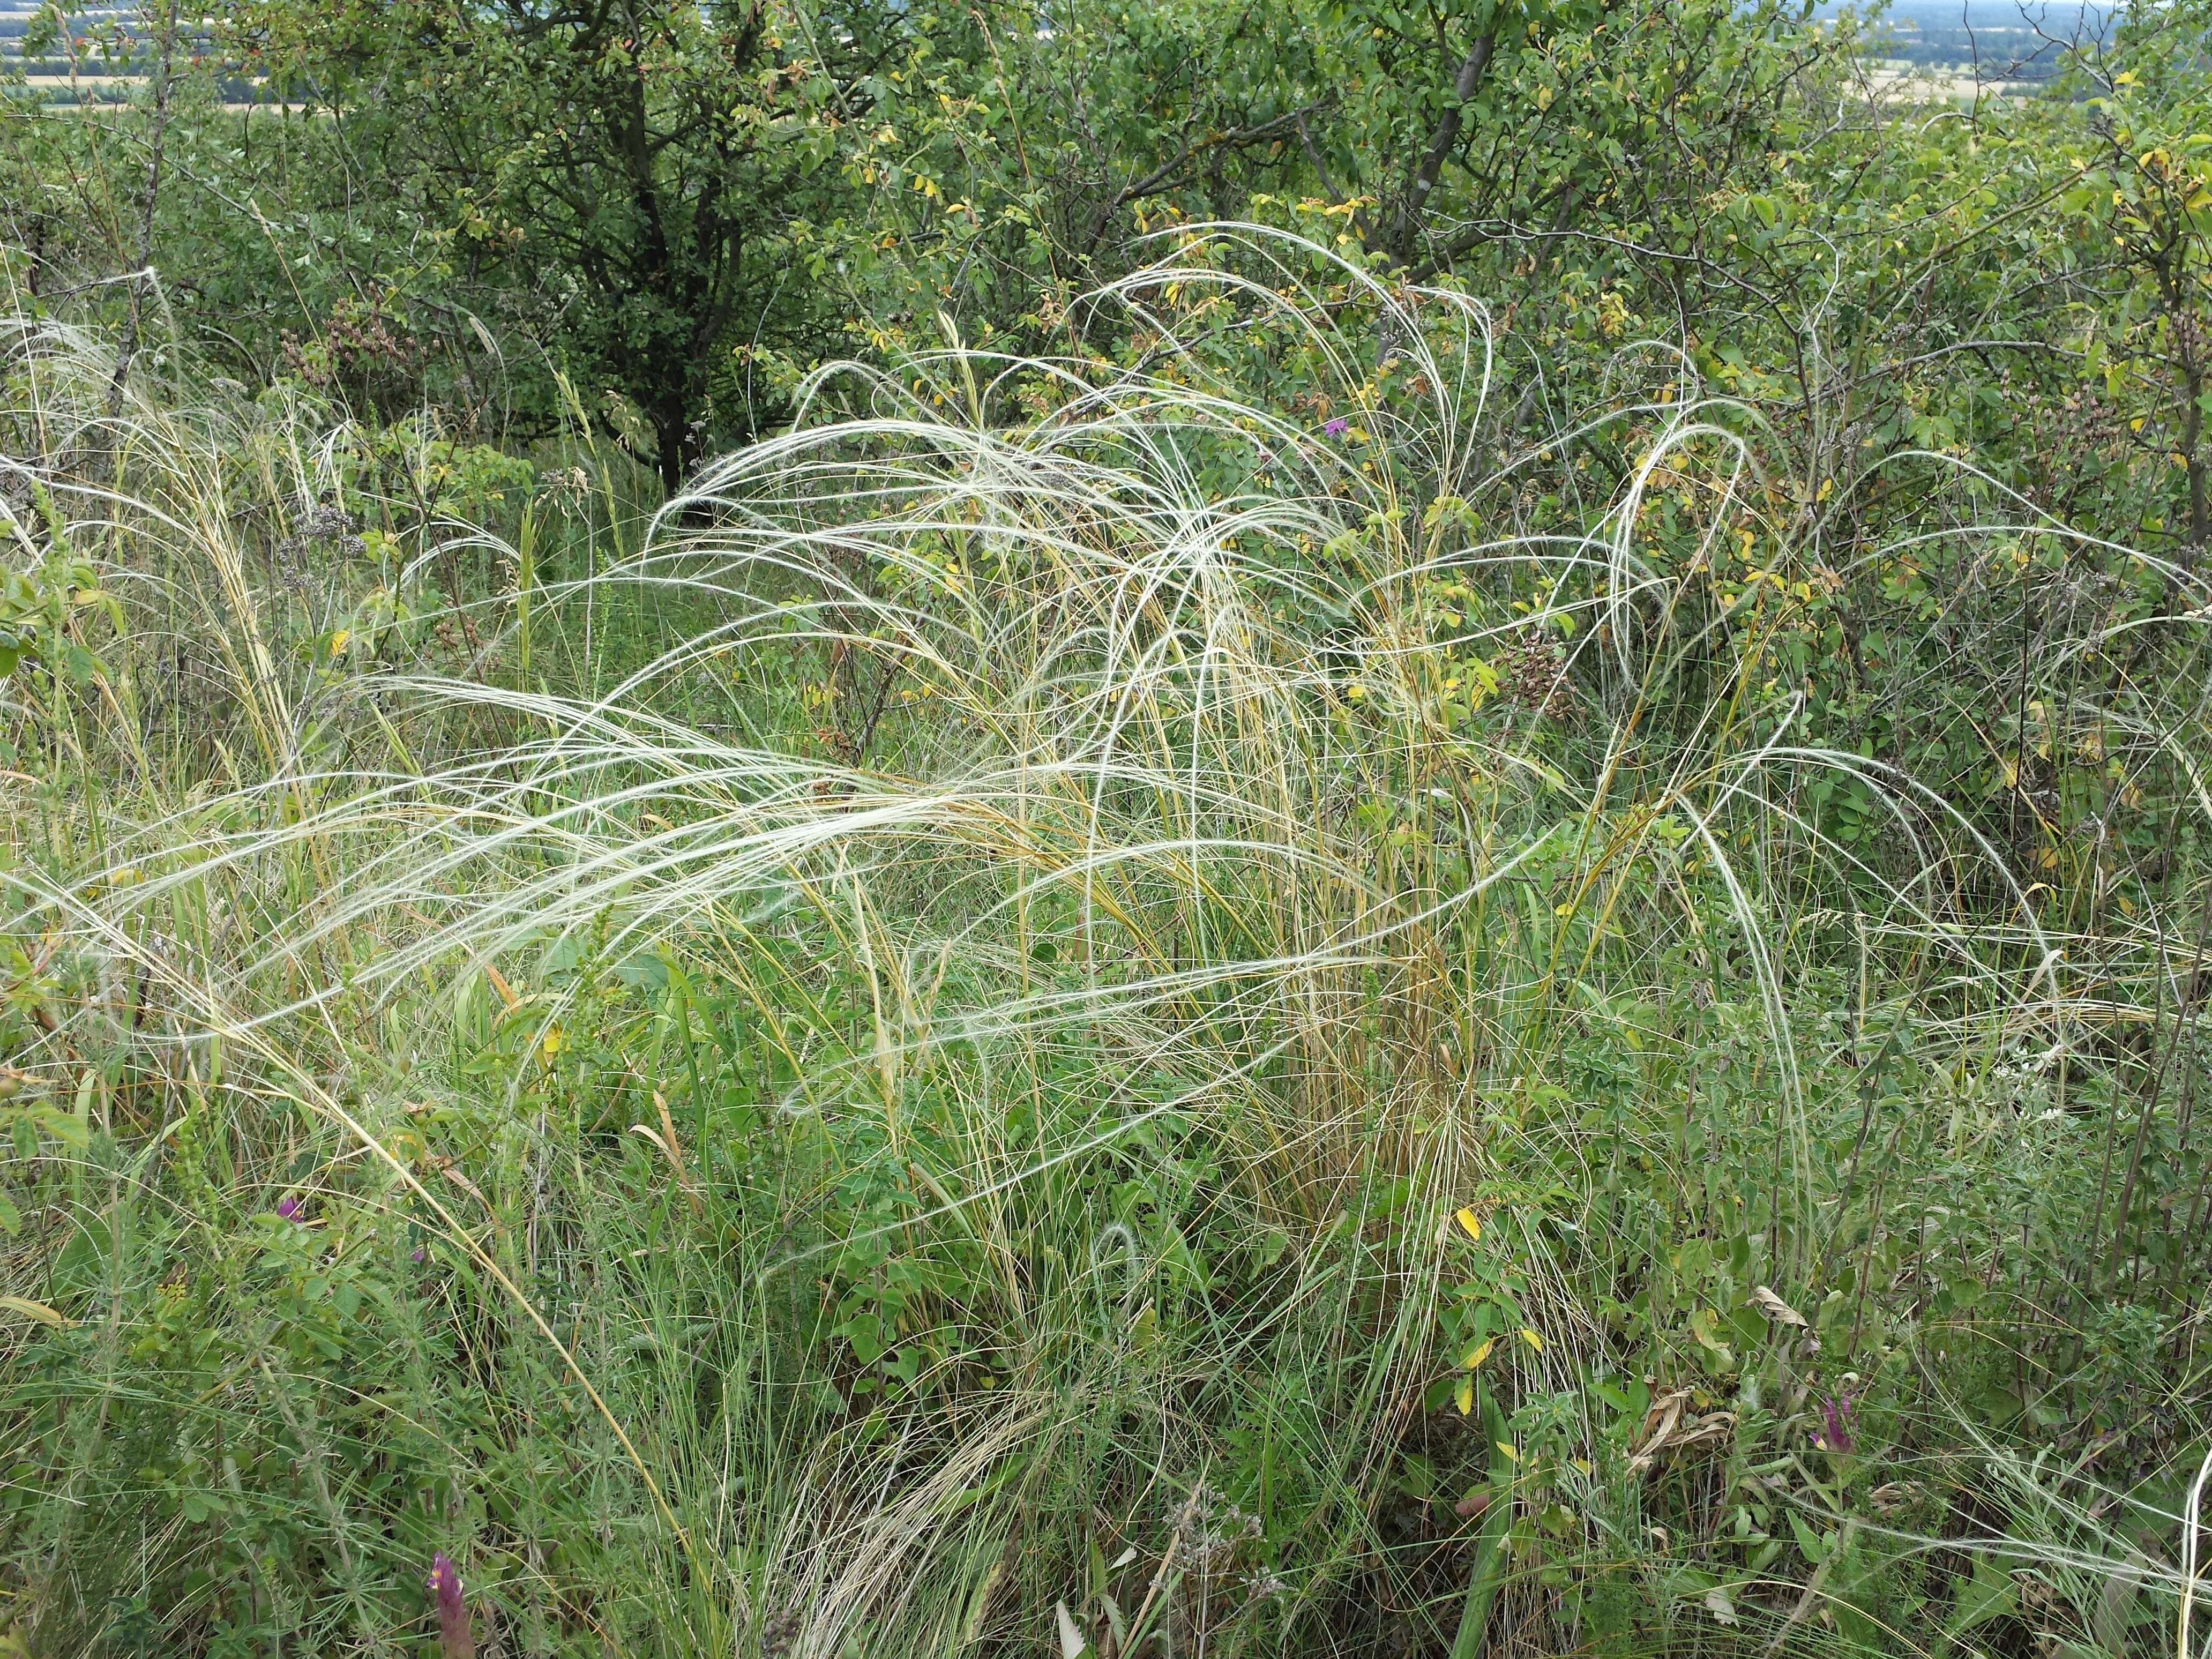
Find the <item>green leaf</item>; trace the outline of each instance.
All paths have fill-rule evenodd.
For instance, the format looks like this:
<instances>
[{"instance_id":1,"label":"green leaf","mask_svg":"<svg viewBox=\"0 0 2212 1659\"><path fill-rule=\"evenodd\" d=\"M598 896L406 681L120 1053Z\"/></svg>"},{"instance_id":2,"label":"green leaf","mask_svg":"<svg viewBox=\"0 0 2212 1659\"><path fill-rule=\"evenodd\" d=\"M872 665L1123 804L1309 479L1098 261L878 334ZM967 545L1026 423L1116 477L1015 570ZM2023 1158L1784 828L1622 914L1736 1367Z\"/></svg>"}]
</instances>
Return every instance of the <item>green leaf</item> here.
<instances>
[{"instance_id":1,"label":"green leaf","mask_svg":"<svg viewBox=\"0 0 2212 1659\"><path fill-rule=\"evenodd\" d=\"M1944 1626L1945 1636L1954 1638L1973 1628L2010 1613L2015 1605L2017 1588L2007 1570L1988 1556L1974 1556L1971 1577L1962 1582L1954 1581L1953 1610Z\"/></svg>"},{"instance_id":2,"label":"green leaf","mask_svg":"<svg viewBox=\"0 0 2212 1659\"><path fill-rule=\"evenodd\" d=\"M1798 1510L1793 1508L1787 1511L1787 1518L1800 1549L1808 1561L1817 1565L1826 1559L1832 1547L1832 1537L1826 1538L1810 1524Z\"/></svg>"}]
</instances>

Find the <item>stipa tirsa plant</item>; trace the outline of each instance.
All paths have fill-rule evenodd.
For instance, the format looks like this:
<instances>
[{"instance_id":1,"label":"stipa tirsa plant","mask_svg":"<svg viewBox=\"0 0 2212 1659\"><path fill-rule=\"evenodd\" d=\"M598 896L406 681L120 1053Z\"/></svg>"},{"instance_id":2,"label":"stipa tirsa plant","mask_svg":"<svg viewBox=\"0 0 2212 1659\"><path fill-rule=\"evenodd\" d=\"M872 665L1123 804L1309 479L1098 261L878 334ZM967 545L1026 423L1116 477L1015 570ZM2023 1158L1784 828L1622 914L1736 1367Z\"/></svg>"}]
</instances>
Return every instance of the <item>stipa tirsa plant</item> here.
<instances>
[{"instance_id":1,"label":"stipa tirsa plant","mask_svg":"<svg viewBox=\"0 0 2212 1659\"><path fill-rule=\"evenodd\" d=\"M1382 1551L1373 1519L1407 1428L1424 1415L1505 1428L1538 1473L1473 1451L1513 1538L1514 1583L1486 1566L1467 1617L1540 1631L1560 1559L1642 1547L1633 1471L1591 1467L1587 1378L1612 1364L1599 1243L1554 1222L1591 1213L1605 1128L1574 1115L1575 1066L1644 1043L1643 989L1679 975L1697 1009L1738 982L1773 1169L1744 1268L1799 1303L1827 1251L1791 980L1832 957L1857 970L1859 1029L1916 994L1945 1053L2063 1040L2076 993L2027 904L1992 924L1954 903L1960 865L2021 896L1954 806L1888 766L1796 742L1799 702L1776 667L1805 572L1736 411L1668 379L1663 398L1517 444L1487 317L1462 295L1388 287L1313 246L1218 227L1091 300L1139 342L1136 362L1011 361L974 351L816 376L793 429L706 468L623 561L535 593L548 637L577 609L662 628L665 650L583 695L386 674L354 690L362 726L395 706L463 710L497 740L389 774L276 765L234 834L185 813L120 833L103 857L142 879L38 891L46 915L127 961L188 893L285 861L320 873L307 901L264 900L263 943L156 977L373 1154L515 1303L532 1292L438 1204L383 1126L322 1082L306 1032L458 963L499 969L509 1099L540 1098L586 1017L577 957L729 987L775 1080L775 1117L840 1194L817 1237L782 1215L744 1255L746 1297L823 1280L836 1307L805 1332L836 1393L769 1499L726 1500L757 1469L734 1428L785 1444L731 1384L715 1438L644 1432L612 1391L591 1396L652 1496L685 1627L780 1653L942 1645L1058 1601L1100 1644L1121 1620L1235 1634L1325 1620ZM1296 1372L1279 1412L1327 1541L1290 1556L1280 1522L1223 1600L1215 1556L1174 1542L1242 1421L1236 1390ZM1635 431L1617 501L1547 536L1523 487L1624 424ZM1814 771L1864 781L1914 850L1905 875L1828 839L1796 789ZM696 1214L718 1127L703 1097L641 1123ZM1070 1591L1089 1517L1105 1498L1152 1521ZM533 1327L587 1390L592 1367L533 1308ZM1668 494L1698 504L1671 544L1653 528ZM1863 920L1802 897L1821 867Z\"/></svg>"}]
</instances>

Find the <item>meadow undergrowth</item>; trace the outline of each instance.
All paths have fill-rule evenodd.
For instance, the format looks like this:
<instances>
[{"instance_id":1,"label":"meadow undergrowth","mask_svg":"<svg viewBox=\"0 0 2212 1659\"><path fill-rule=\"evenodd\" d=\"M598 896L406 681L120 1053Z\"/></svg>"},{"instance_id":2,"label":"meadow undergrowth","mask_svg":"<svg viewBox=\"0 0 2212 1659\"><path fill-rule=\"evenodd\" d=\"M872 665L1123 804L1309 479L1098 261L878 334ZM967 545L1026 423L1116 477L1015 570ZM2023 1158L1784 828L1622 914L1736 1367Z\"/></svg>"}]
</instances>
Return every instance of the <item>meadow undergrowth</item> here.
<instances>
[{"instance_id":1,"label":"meadow undergrowth","mask_svg":"<svg viewBox=\"0 0 2212 1659\"><path fill-rule=\"evenodd\" d=\"M2182 1496L2203 1437L2204 868L2205 593L2200 579L2042 520L1954 458L1923 456L1929 517L1901 542L1844 545L1778 431L1655 347L1623 349L1617 401L1525 435L1541 365L1464 295L1387 285L1308 242L1221 225L1085 300L1140 343L1133 356L1020 360L974 349L817 374L790 429L708 465L659 507L582 406L526 465L417 423L374 433L303 398L112 383L109 345L27 315L9 324L7 1025L5 1638L27 1652L429 1650L433 1555L456 1562L479 1650L795 1655L1005 1652L2162 1651L2179 1606ZM1904 628L1966 627L2030 579L2070 584L2069 633L1994 708L1960 677L1943 729L1987 731L1999 790L1831 740L1813 687L1875 570ZM2152 878L2077 831L2037 840L2033 756L2104 779L2111 807L2169 814L2171 861Z\"/></svg>"}]
</instances>

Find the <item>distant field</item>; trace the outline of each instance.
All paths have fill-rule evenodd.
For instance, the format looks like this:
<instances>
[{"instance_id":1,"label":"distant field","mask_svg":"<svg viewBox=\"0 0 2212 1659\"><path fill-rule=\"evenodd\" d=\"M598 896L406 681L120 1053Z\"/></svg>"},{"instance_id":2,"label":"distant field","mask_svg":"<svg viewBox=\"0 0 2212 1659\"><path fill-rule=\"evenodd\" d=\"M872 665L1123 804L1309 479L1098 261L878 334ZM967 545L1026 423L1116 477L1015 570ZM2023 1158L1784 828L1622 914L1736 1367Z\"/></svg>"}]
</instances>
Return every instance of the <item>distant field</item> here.
<instances>
[{"instance_id":1,"label":"distant field","mask_svg":"<svg viewBox=\"0 0 2212 1659\"><path fill-rule=\"evenodd\" d=\"M1919 68L1956 71L1960 91L1988 90L1993 82L2032 83L2051 78L2069 49L2106 37L2118 19L2118 8L2089 4L2039 4L2029 0L1907 0L1881 14L1877 27L1877 51L1881 58Z\"/></svg>"}]
</instances>

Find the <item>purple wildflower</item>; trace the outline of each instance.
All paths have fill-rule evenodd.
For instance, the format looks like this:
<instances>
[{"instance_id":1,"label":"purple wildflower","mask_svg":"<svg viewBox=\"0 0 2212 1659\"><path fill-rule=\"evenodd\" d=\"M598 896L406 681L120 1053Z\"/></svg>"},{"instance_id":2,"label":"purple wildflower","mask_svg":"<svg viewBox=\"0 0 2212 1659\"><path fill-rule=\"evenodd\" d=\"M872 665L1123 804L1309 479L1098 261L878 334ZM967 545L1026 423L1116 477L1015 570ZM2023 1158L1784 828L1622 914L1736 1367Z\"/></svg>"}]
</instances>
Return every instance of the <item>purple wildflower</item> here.
<instances>
[{"instance_id":1,"label":"purple wildflower","mask_svg":"<svg viewBox=\"0 0 2212 1659\"><path fill-rule=\"evenodd\" d=\"M446 1659L473 1659L474 1649L469 1611L464 1597L462 1582L453 1561L441 1550L435 1553L428 1586L435 1599L439 1617L442 1652Z\"/></svg>"},{"instance_id":2,"label":"purple wildflower","mask_svg":"<svg viewBox=\"0 0 2212 1659\"><path fill-rule=\"evenodd\" d=\"M418 1264L425 1261L427 1258L427 1249L423 1247L418 1246L410 1252L410 1260Z\"/></svg>"},{"instance_id":3,"label":"purple wildflower","mask_svg":"<svg viewBox=\"0 0 2212 1659\"><path fill-rule=\"evenodd\" d=\"M1846 1390L1822 1402L1822 1427L1815 1443L1822 1449L1837 1454L1847 1454L1854 1450L1855 1442L1850 1430L1855 1402L1852 1395Z\"/></svg>"},{"instance_id":4,"label":"purple wildflower","mask_svg":"<svg viewBox=\"0 0 2212 1659\"><path fill-rule=\"evenodd\" d=\"M276 1214L284 1220L298 1222L303 1218L303 1207L298 1197L289 1195L280 1200L276 1207Z\"/></svg>"},{"instance_id":5,"label":"purple wildflower","mask_svg":"<svg viewBox=\"0 0 2212 1659\"><path fill-rule=\"evenodd\" d=\"M1342 438L1348 428L1348 417L1339 416L1325 421L1323 427L1324 432L1332 438Z\"/></svg>"}]
</instances>

